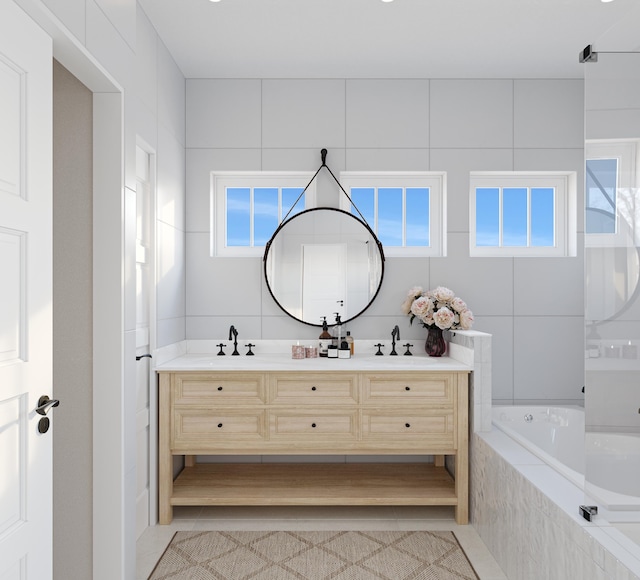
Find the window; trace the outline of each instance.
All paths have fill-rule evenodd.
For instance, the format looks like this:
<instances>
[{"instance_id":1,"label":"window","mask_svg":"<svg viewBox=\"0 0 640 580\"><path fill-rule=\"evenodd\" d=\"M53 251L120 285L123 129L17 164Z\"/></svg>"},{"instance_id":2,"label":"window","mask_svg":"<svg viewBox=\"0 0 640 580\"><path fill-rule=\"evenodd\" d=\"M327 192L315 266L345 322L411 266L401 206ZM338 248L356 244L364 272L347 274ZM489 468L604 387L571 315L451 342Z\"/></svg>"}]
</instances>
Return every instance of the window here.
<instances>
[{"instance_id":1,"label":"window","mask_svg":"<svg viewBox=\"0 0 640 580\"><path fill-rule=\"evenodd\" d=\"M637 199L637 169L639 150L636 140L610 141L591 141L586 143L585 190L585 244L590 246L636 245L632 233L636 229Z\"/></svg>"},{"instance_id":2,"label":"window","mask_svg":"<svg viewBox=\"0 0 640 580\"><path fill-rule=\"evenodd\" d=\"M236 172L232 173L211 173L211 256L262 256L266 244L285 217L290 217L303 210L315 206L315 181L311 183L308 189L300 196L312 177L314 173L272 172Z\"/></svg>"},{"instance_id":3,"label":"window","mask_svg":"<svg viewBox=\"0 0 640 580\"><path fill-rule=\"evenodd\" d=\"M470 256L576 256L576 176L574 172L472 172L470 176Z\"/></svg>"},{"instance_id":4,"label":"window","mask_svg":"<svg viewBox=\"0 0 640 580\"><path fill-rule=\"evenodd\" d=\"M446 256L445 231L446 217L446 174L442 172L341 172L340 182L361 214L349 202L346 196L342 196L342 209L364 219L376 234L383 246L386 256Z\"/></svg>"}]
</instances>

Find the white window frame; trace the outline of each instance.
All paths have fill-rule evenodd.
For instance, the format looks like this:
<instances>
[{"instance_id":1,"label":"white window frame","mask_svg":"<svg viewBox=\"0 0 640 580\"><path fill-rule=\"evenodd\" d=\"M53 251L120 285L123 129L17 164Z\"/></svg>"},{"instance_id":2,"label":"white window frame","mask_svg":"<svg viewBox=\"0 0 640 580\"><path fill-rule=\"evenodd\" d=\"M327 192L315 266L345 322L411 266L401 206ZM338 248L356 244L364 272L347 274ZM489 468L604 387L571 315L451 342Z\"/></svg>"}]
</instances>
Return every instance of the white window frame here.
<instances>
[{"instance_id":1,"label":"white window frame","mask_svg":"<svg viewBox=\"0 0 640 580\"><path fill-rule=\"evenodd\" d=\"M364 172L346 171L340 173L340 183L349 195L352 187L397 188L429 188L429 246L419 247L406 247L384 245L384 251L385 257L437 257L446 256L446 172ZM340 206L344 211L351 212L351 203L342 193ZM375 207L374 224L368 224L377 235L378 212ZM361 217L355 212L356 217Z\"/></svg>"},{"instance_id":2,"label":"white window frame","mask_svg":"<svg viewBox=\"0 0 640 580\"><path fill-rule=\"evenodd\" d=\"M585 231L585 247L616 247L638 245L640 241L640 234L635 232L635 227L631 227L632 235L629 235L629 231L620 231L619 223L620 215L620 196L631 196L633 206L639 185L640 187L638 168L640 161L640 148L638 139L624 139L620 140L590 140L586 142L585 153L585 168L587 160L604 159L618 159L618 168L616 190L616 213L615 218L616 224L615 233L589 233ZM627 222L635 226L636 216L627 215ZM585 174L585 213L587 201L586 180Z\"/></svg>"},{"instance_id":3,"label":"white window frame","mask_svg":"<svg viewBox=\"0 0 640 580\"><path fill-rule=\"evenodd\" d=\"M305 193L305 205L301 207L302 200L295 206L298 211L315 207L316 203L316 193L315 180L309 183L314 174L313 172L291 172L261 171L239 172L217 172L210 173L210 257L260 257L264 255L265 246L226 246L227 235L226 188L231 187L248 187L253 188L266 187L298 187L303 189L309 184Z\"/></svg>"},{"instance_id":4,"label":"white window frame","mask_svg":"<svg viewBox=\"0 0 640 580\"><path fill-rule=\"evenodd\" d=\"M470 172L469 239L470 257L568 257L577 255L577 179L576 172L527 172L513 171L507 172L480 171ZM555 245L551 247L533 246L476 246L476 188L510 188L513 187L524 187L528 188L551 187L555 188L554 205L554 235Z\"/></svg>"}]
</instances>

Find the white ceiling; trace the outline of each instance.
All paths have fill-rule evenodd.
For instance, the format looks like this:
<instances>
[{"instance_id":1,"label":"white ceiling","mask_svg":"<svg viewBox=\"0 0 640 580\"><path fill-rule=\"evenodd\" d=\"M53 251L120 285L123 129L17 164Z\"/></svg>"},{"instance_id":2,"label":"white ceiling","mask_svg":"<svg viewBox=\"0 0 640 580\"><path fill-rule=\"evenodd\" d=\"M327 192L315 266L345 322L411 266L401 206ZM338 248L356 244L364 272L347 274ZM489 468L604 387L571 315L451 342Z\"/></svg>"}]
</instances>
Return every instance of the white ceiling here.
<instances>
[{"instance_id":1,"label":"white ceiling","mask_svg":"<svg viewBox=\"0 0 640 580\"><path fill-rule=\"evenodd\" d=\"M396 0L388 4L378 0L222 0L216 3L205 0L140 0L141 5L186 77L191 78L568 78L582 78L584 65L578 63L578 53L588 44L596 44L596 40L636 5L639 0L617 0L608 4L597 0Z\"/></svg>"}]
</instances>

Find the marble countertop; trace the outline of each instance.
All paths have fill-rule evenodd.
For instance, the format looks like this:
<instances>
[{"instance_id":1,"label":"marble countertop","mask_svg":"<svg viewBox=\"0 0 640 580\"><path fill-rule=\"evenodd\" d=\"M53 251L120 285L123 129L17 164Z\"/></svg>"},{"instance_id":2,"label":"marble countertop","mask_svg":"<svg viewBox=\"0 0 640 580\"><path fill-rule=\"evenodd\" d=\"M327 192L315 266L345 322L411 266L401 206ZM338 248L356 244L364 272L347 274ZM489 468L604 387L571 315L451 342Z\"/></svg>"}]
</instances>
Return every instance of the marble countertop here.
<instances>
[{"instance_id":1,"label":"marble countertop","mask_svg":"<svg viewBox=\"0 0 640 580\"><path fill-rule=\"evenodd\" d=\"M223 356L201 353L193 353L178 356L154 367L157 372L172 371L201 371L205 370L220 371L379 371L473 371L472 367L447 356L435 358L420 354L409 356L400 355L396 356L355 355L348 359L320 358L292 359L290 355L280 353L232 356L227 354Z\"/></svg>"}]
</instances>

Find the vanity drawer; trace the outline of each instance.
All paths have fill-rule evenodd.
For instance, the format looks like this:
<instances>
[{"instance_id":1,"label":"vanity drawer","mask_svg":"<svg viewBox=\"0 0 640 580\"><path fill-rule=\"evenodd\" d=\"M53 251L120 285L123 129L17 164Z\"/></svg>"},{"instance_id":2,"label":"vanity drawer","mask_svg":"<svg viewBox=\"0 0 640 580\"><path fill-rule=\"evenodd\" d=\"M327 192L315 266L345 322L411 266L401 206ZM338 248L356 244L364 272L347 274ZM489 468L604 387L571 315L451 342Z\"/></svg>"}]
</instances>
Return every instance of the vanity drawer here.
<instances>
[{"instance_id":1,"label":"vanity drawer","mask_svg":"<svg viewBox=\"0 0 640 580\"><path fill-rule=\"evenodd\" d=\"M357 410L350 411L342 409L327 409L303 411L293 410L270 410L270 438L272 442L282 443L288 439L293 445L302 440L306 444L311 441L315 444L335 444L336 441L351 442L357 441L358 435L358 415Z\"/></svg>"},{"instance_id":2,"label":"vanity drawer","mask_svg":"<svg viewBox=\"0 0 640 580\"><path fill-rule=\"evenodd\" d=\"M444 406L453 408L455 384L450 373L431 373L427 376L421 373L368 373L363 375L362 380L363 405L371 405L383 403L396 405L401 404L423 404Z\"/></svg>"},{"instance_id":3,"label":"vanity drawer","mask_svg":"<svg viewBox=\"0 0 640 580\"><path fill-rule=\"evenodd\" d=\"M327 373L323 372L318 374L300 373L276 374L271 376L272 402L276 404L318 404L322 405L353 404L358 403L358 376L354 374L342 373Z\"/></svg>"},{"instance_id":4,"label":"vanity drawer","mask_svg":"<svg viewBox=\"0 0 640 580\"><path fill-rule=\"evenodd\" d=\"M267 435L265 411L261 409L249 409L245 410L227 409L221 411L190 409L174 409L171 447L176 450L184 449L211 450L227 447L240 447L244 444L249 443L253 445L264 442Z\"/></svg>"},{"instance_id":5,"label":"vanity drawer","mask_svg":"<svg viewBox=\"0 0 640 580\"><path fill-rule=\"evenodd\" d=\"M172 404L177 405L255 404L266 403L266 382L264 374L247 372L219 373L175 373L174 379Z\"/></svg>"},{"instance_id":6,"label":"vanity drawer","mask_svg":"<svg viewBox=\"0 0 640 580\"><path fill-rule=\"evenodd\" d=\"M404 446L408 444L413 448L420 447L424 449L428 447L454 449L456 444L455 437L455 423L453 410L441 409L416 410L414 407L404 409L376 409L362 410L362 439L364 443L379 442L381 447L398 444Z\"/></svg>"}]
</instances>

